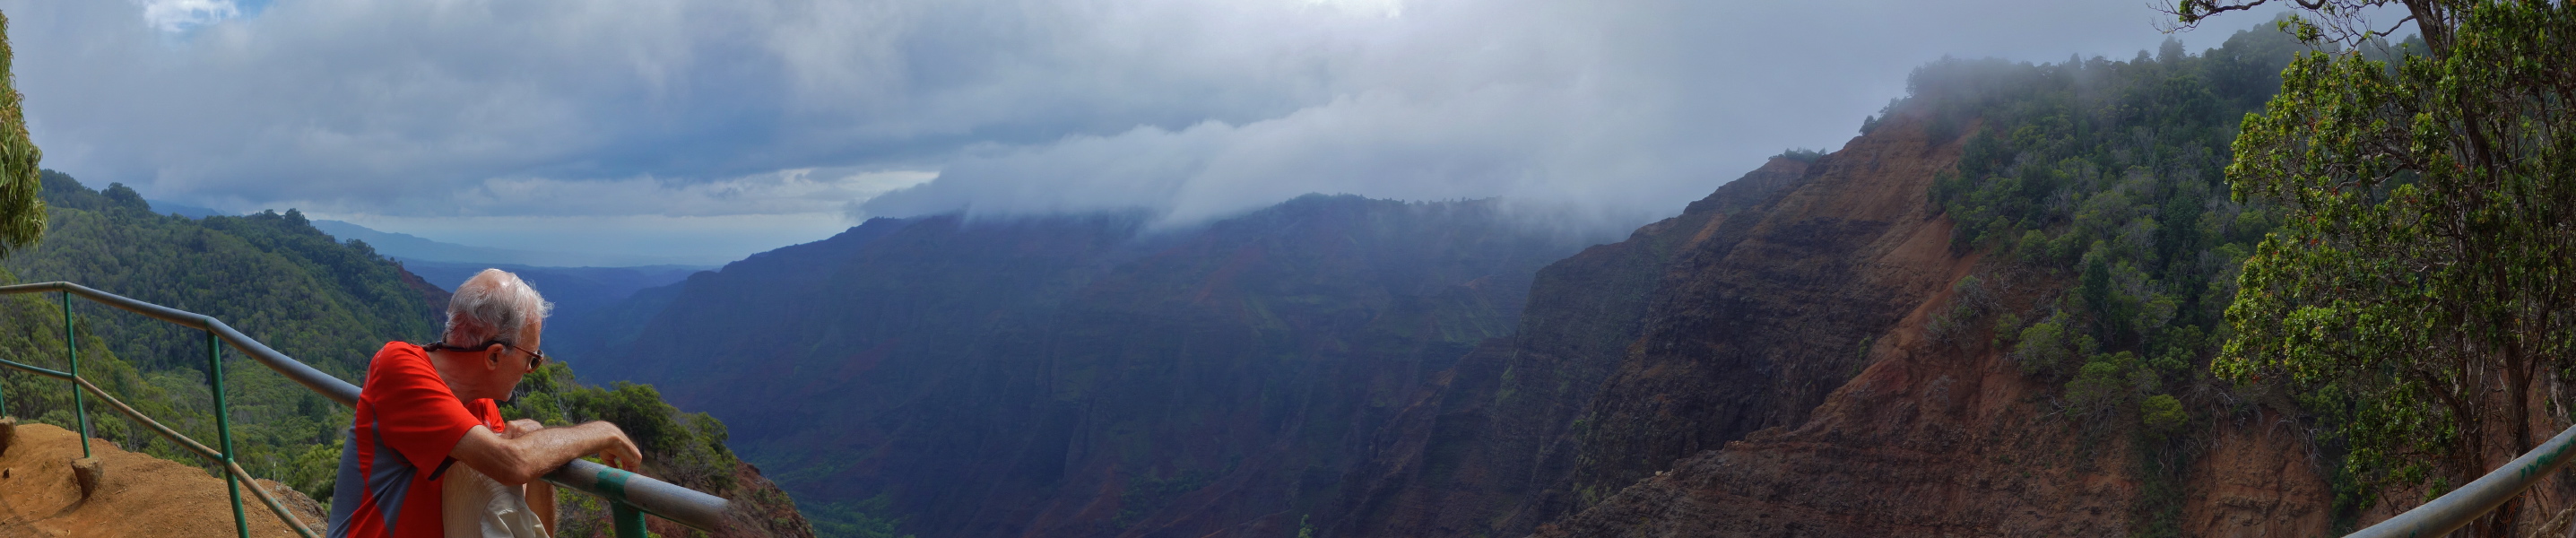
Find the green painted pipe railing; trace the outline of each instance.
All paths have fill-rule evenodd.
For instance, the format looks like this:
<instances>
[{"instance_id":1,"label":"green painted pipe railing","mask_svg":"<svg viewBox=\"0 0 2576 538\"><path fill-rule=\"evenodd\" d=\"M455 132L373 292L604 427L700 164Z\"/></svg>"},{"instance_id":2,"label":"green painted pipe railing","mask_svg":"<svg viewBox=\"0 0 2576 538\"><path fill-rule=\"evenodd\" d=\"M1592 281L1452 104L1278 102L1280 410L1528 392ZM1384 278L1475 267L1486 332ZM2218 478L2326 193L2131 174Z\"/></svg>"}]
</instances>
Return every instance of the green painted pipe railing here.
<instances>
[{"instance_id":1,"label":"green painted pipe railing","mask_svg":"<svg viewBox=\"0 0 2576 538\"><path fill-rule=\"evenodd\" d=\"M90 456L90 426L83 392L91 393L137 422L222 466L229 490L239 535L248 538L247 520L242 507L239 482L251 476L235 463L221 363L223 343L335 403L354 407L360 395L359 387L308 366L236 331L218 319L123 297L65 281L1 286L0 295L60 292L65 328L68 372L0 359L1 365L68 381L78 386L72 395L85 458ZM209 382L213 391L220 450L198 442L146 416L79 375L79 357L70 300L75 295L104 305L207 332ZM622 538L643 538L645 515L658 516L699 530L716 531L722 527L731 504L724 499L640 475L582 460L575 460L543 477L547 482L608 500L616 535ZM308 538L318 535L264 489L253 487L253 494L296 533ZM0 399L0 415L6 415L5 401Z\"/></svg>"},{"instance_id":2,"label":"green painted pipe railing","mask_svg":"<svg viewBox=\"0 0 2576 538\"><path fill-rule=\"evenodd\" d=\"M2408 511L2348 535L2347 538L2404 538L2445 536L2503 505L2543 479L2553 475L2569 463L2571 449L2576 449L2576 427L2571 427L2505 465L2455 490Z\"/></svg>"}]
</instances>

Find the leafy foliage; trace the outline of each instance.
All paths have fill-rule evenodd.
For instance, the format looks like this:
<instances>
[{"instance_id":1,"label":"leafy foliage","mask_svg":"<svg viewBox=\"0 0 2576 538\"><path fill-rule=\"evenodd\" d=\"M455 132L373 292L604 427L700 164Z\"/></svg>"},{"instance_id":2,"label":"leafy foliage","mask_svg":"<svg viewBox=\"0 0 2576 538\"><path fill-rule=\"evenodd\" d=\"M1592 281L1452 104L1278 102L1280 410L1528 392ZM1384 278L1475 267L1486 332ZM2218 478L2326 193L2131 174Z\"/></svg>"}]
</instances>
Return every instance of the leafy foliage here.
<instances>
[{"instance_id":1,"label":"leafy foliage","mask_svg":"<svg viewBox=\"0 0 2576 538\"><path fill-rule=\"evenodd\" d=\"M664 401L652 386L617 382L605 388L580 384L569 366L561 362L552 362L523 378L515 389L513 400L503 405L503 415L510 419L533 419L553 427L593 421L607 421L618 425L644 451L646 462L642 473L688 488L728 498L743 498L754 493L737 479L738 459L725 444L729 434L722 422L704 413L684 413ZM607 509L584 494L558 490L564 536L606 535ZM792 506L792 501L783 498L770 501Z\"/></svg>"},{"instance_id":2,"label":"leafy foliage","mask_svg":"<svg viewBox=\"0 0 2576 538\"><path fill-rule=\"evenodd\" d=\"M39 196L41 150L34 145L25 125L22 94L14 89L13 53L5 34L7 18L0 15L0 257L35 244L44 234L46 222L45 202Z\"/></svg>"},{"instance_id":3,"label":"leafy foliage","mask_svg":"<svg viewBox=\"0 0 2576 538\"><path fill-rule=\"evenodd\" d=\"M1975 124L1956 170L1937 179L1934 194L1957 225L1954 248L1992 248L2015 257L2026 267L2073 280L2073 292L2009 319L2012 330L1997 331L2014 345L2010 355L2028 375L2064 380L2067 409L2078 414L2133 416L2171 426L2185 410L2172 392L2196 383L2214 347L2209 336L2220 331L2220 308L2233 297L2233 269L2252 243L2271 227L2263 212L2220 197L2219 170L2228 161L2218 146L2233 136L2232 120L2268 97L2267 81L2300 45L2285 34L2253 31L2237 33L2221 47L2193 56L2170 41L2161 54L2118 63L2098 58L2045 65L2012 64L1996 60L1945 60L1917 71L1912 86L1938 123ZM2140 411L2149 400L2159 408Z\"/></svg>"},{"instance_id":4,"label":"leafy foliage","mask_svg":"<svg viewBox=\"0 0 2576 538\"><path fill-rule=\"evenodd\" d=\"M1774 157L1778 158L1811 163L1825 156L1827 152L1821 149L1801 148L1789 148Z\"/></svg>"},{"instance_id":5,"label":"leafy foliage","mask_svg":"<svg viewBox=\"0 0 2576 538\"><path fill-rule=\"evenodd\" d=\"M2124 62L2095 58L2040 65L1946 59L1916 71L1909 100L1891 106L1889 113L1928 115L1932 137L1954 132L1967 136L1957 168L1936 178L1933 195L1954 222L1954 250L1983 249L2003 257L1995 282L2050 280L2072 284L2063 295L2036 297L2027 311L1954 311L1932 321L1934 336L1966 319L1988 320L2010 359L2027 375L2061 384L2056 410L2090 434L2129 433L2146 486L2132 530L2141 535L2178 534L2180 477L2190 456L2193 417L2242 412L2206 372L2224 327L2222 310L2235 296L2236 268L2273 224L2265 209L2232 201L2220 182L2236 120L2271 97L2280 69L2303 44L2279 32L2246 31L2199 55L2188 54L2177 41ZM1964 280L1953 294L1958 297L1985 284Z\"/></svg>"},{"instance_id":6,"label":"leafy foliage","mask_svg":"<svg viewBox=\"0 0 2576 538\"><path fill-rule=\"evenodd\" d=\"M2262 113L2245 119L2230 174L2240 198L2274 204L2283 216L2279 230L2254 249L2228 320L2240 333L2228 343L2219 371L2232 378L2277 383L2303 394L2351 444L2347 475L2368 486L2461 483L2536 443L2532 413L2569 404L2552 399L2574 375L2566 358L2576 351L2576 287L2569 284L2576 261L2576 234L2563 225L2576 211L2576 76L2576 7L2562 2L2409 2L2423 35L2401 46L2352 39L2353 50L2304 53L2284 71L2284 88ZM2286 23L2312 38L2355 33L2297 18ZM2502 533L2510 517L2498 517L2482 533Z\"/></svg>"}]
</instances>

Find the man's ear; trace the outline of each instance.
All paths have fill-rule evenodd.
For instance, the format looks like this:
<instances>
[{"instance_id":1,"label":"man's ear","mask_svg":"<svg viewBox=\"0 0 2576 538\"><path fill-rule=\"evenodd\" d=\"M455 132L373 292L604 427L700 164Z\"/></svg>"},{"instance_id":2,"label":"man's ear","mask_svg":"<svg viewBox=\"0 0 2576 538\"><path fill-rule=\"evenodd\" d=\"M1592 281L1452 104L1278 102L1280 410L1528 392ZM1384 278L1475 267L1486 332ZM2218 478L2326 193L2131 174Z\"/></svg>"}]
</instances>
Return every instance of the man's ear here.
<instances>
[{"instance_id":1,"label":"man's ear","mask_svg":"<svg viewBox=\"0 0 2576 538\"><path fill-rule=\"evenodd\" d=\"M505 346L496 343L488 346L486 350L486 357L487 361L486 370L497 370L499 365L499 359Z\"/></svg>"}]
</instances>

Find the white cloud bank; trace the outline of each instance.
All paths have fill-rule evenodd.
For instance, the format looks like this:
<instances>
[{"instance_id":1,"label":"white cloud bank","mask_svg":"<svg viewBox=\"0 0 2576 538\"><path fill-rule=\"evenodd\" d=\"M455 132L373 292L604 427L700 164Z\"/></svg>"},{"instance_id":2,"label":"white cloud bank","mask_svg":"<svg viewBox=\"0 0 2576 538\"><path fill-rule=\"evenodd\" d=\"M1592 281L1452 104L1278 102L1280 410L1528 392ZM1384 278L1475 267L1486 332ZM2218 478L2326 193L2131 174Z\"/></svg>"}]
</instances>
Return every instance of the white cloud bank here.
<instances>
[{"instance_id":1,"label":"white cloud bank","mask_svg":"<svg viewBox=\"0 0 2576 538\"><path fill-rule=\"evenodd\" d=\"M1837 147L1865 116L1901 93L1907 71L1942 54L2056 60L2070 53L2123 55L2155 44L2157 15L2140 3L2028 0L1945 3L1880 1L1524 0L277 0L249 11L227 0L114 2L0 0L18 56L17 75L46 164L96 183L123 181L154 197L233 209L288 207L370 223L547 217L609 230L635 219L766 218L847 225L843 217L965 210L986 215L1143 208L1180 222L1230 214L1313 191L1423 200L1498 196L1563 205L1615 225L1671 212L1786 147ZM2204 30L2196 45L2216 44L2222 32Z\"/></svg>"}]
</instances>

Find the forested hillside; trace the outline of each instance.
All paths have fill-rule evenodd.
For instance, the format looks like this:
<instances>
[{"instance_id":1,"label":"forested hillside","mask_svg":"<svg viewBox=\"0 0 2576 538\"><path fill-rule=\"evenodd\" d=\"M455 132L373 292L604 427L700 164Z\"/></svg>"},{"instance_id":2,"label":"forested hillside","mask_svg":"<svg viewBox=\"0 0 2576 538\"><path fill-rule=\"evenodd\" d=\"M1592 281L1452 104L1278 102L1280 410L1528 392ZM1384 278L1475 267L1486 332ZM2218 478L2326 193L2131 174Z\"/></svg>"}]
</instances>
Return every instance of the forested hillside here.
<instances>
[{"instance_id":1,"label":"forested hillside","mask_svg":"<svg viewBox=\"0 0 2576 538\"><path fill-rule=\"evenodd\" d=\"M390 339L425 343L435 338L447 294L358 242L341 243L315 229L296 211L198 219L154 213L135 192L118 184L94 191L68 175L47 171L43 176L50 223L42 244L12 253L5 261L7 282L66 281L218 318L287 355L356 383L372 353ZM559 423L610 419L631 433L648 454L647 474L755 505L746 514L749 535L795 536L811 534L790 500L730 454L721 422L677 411L643 386L592 387L575 383L570 368L557 363L523 383L521 401L504 407L507 414ZM74 298L72 304L84 375L154 418L200 440L215 440L205 334ZM350 423L349 411L230 351L224 364L238 461L256 476L271 477L327 502L338 459L339 431ZM57 369L66 367L61 308L52 295L0 297L0 358ZM7 414L73 428L71 391L63 381L2 370ZM90 409L95 435L130 450L191 464L203 463L193 455L93 402ZM600 514L591 499L570 497L577 517ZM573 523L567 536L583 536L591 517Z\"/></svg>"},{"instance_id":2,"label":"forested hillside","mask_svg":"<svg viewBox=\"0 0 2576 538\"><path fill-rule=\"evenodd\" d=\"M116 184L102 191L89 189L70 176L48 171L44 176L45 198L51 213L44 242L6 258L5 266L18 282L62 280L219 318L278 350L343 379L358 380L367 358L387 340L427 341L436 332L433 305L443 306L445 295L359 245L343 245L310 229L295 212L197 219L154 214L135 192ZM204 333L75 299L72 304L83 339L84 373L116 372L103 386L192 437L214 439ZM225 373L243 467L324 499L337 463L336 432L348 423L349 411L250 361L228 360ZM10 316L11 323L27 322L26 332L10 333L25 341L2 346L25 362L52 367L64 366L59 309L53 297L12 296L7 304L46 315ZM60 381L8 372L10 413L71 427L69 391ZM92 409L96 435L131 449L194 464L195 457L116 415Z\"/></svg>"}]
</instances>

